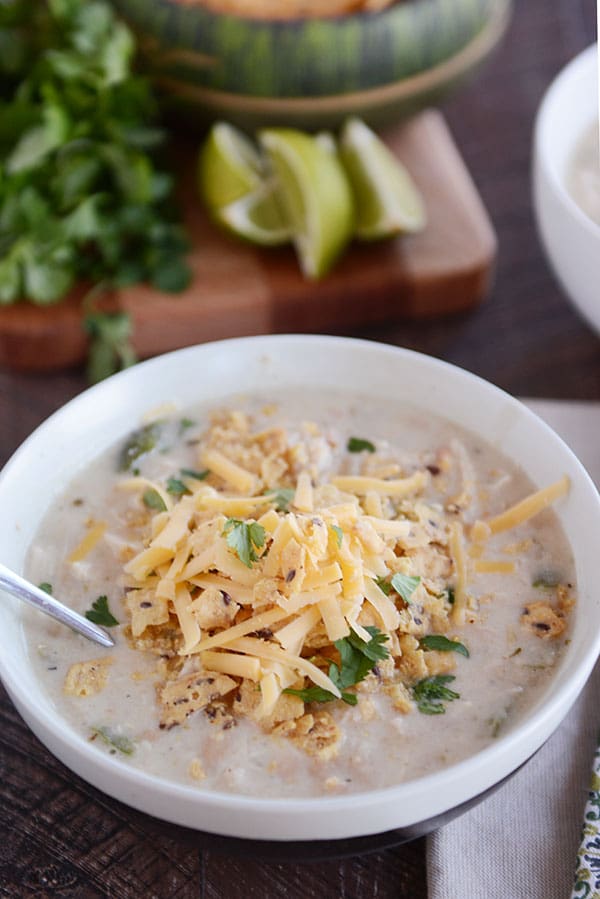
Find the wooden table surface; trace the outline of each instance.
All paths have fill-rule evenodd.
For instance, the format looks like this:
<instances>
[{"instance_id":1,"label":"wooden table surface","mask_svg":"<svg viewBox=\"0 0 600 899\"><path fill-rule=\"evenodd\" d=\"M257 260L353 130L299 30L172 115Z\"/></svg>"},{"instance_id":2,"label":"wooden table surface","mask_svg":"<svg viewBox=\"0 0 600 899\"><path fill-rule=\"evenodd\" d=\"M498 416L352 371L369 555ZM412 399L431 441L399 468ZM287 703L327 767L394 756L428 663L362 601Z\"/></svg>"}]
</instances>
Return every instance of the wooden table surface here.
<instances>
[{"instance_id":1,"label":"wooden table surface","mask_svg":"<svg viewBox=\"0 0 600 899\"><path fill-rule=\"evenodd\" d=\"M496 283L489 300L475 313L425 324L394 324L360 333L364 336L424 351L462 366L519 395L600 400L600 341L575 315L548 270L537 241L530 202L530 147L534 112L547 83L570 58L595 39L595 5L593 0L520 0L507 40L477 81L447 106L448 120L495 224L501 242ZM158 835L144 815L133 812L82 782L51 756L30 733L0 688L0 895L18 899L30 897L102 897L158 899L268 899L272 897L365 899L369 897L422 899L427 893L424 840L372 855L308 865L241 860L189 846L166 826ZM0 466L42 420L86 386L79 370L51 376L26 376L0 371Z\"/></svg>"}]
</instances>

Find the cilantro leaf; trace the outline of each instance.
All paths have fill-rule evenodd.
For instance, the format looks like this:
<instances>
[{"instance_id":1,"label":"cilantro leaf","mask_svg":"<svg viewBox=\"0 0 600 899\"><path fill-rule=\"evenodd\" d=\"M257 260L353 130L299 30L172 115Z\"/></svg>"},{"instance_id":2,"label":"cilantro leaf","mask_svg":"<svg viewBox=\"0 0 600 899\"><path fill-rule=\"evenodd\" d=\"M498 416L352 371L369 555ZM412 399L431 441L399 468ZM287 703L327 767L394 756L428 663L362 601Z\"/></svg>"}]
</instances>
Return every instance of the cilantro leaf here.
<instances>
[{"instance_id":1,"label":"cilantro leaf","mask_svg":"<svg viewBox=\"0 0 600 899\"><path fill-rule=\"evenodd\" d=\"M398 573L393 575L391 582L391 586L401 597L406 602L410 604L412 595L421 581L421 578L417 576L410 576Z\"/></svg>"},{"instance_id":2,"label":"cilantro leaf","mask_svg":"<svg viewBox=\"0 0 600 899\"><path fill-rule=\"evenodd\" d=\"M388 597L392 588L390 582L382 577L378 577L374 580L376 584L383 593Z\"/></svg>"},{"instance_id":3,"label":"cilantro leaf","mask_svg":"<svg viewBox=\"0 0 600 899\"><path fill-rule=\"evenodd\" d=\"M92 383L96 383L116 372L132 366L138 360L130 342L132 327L130 316L126 312L112 313L105 313L95 312L87 315L83 321L84 328L90 338L88 353L87 372L88 380Z\"/></svg>"},{"instance_id":4,"label":"cilantro leaf","mask_svg":"<svg viewBox=\"0 0 600 899\"><path fill-rule=\"evenodd\" d=\"M382 632L375 626L368 625L364 628L371 636L371 640L367 642L363 640L354 632L344 639L348 641L354 649L361 653L374 662L384 660L389 657L389 651L387 647L383 645L389 639L388 635Z\"/></svg>"},{"instance_id":5,"label":"cilantro leaf","mask_svg":"<svg viewBox=\"0 0 600 899\"><path fill-rule=\"evenodd\" d=\"M147 425L132 433L120 451L119 458L118 467L120 471L130 471L135 461L155 448L157 444L160 432L160 428L159 424L155 422Z\"/></svg>"},{"instance_id":6,"label":"cilantro leaf","mask_svg":"<svg viewBox=\"0 0 600 899\"><path fill-rule=\"evenodd\" d=\"M342 701L349 705L354 706L358 704L358 699L357 694L345 691L341 691L341 697Z\"/></svg>"},{"instance_id":7,"label":"cilantro leaf","mask_svg":"<svg viewBox=\"0 0 600 899\"><path fill-rule=\"evenodd\" d=\"M313 686L305 689L298 689L286 688L283 692L287 694L296 696L300 698L305 702L325 702L334 701L336 698L332 692L317 686Z\"/></svg>"},{"instance_id":8,"label":"cilantro leaf","mask_svg":"<svg viewBox=\"0 0 600 899\"><path fill-rule=\"evenodd\" d=\"M59 105L49 103L42 111L42 124L34 127L24 133L5 162L7 175L14 175L36 167L46 159L51 152L61 146L68 139L69 123L64 111Z\"/></svg>"},{"instance_id":9,"label":"cilantro leaf","mask_svg":"<svg viewBox=\"0 0 600 899\"><path fill-rule=\"evenodd\" d=\"M388 635L381 632L376 626L369 626L365 629L371 634L371 641L366 642L353 632L349 636L336 641L334 645L340 654L340 666L333 662L329 666L328 675L330 679L340 691L342 700L349 705L356 705L357 701L356 693L347 692L346 688L354 686L363 680L376 665L378 661L388 658L389 650L383 645L388 639ZM336 697L331 692L319 687L310 687L303 690L286 689L283 692L298 696L306 702L322 702L333 701Z\"/></svg>"},{"instance_id":10,"label":"cilantro leaf","mask_svg":"<svg viewBox=\"0 0 600 899\"><path fill-rule=\"evenodd\" d=\"M330 667L329 676L339 689L352 686L362 681L380 660L386 659L389 655L389 650L382 644L388 640L388 636L370 625L367 629L372 636L371 641L365 642L353 632L349 636L335 642L335 646L340 654L341 668L332 663L333 675Z\"/></svg>"},{"instance_id":11,"label":"cilantro leaf","mask_svg":"<svg viewBox=\"0 0 600 899\"><path fill-rule=\"evenodd\" d=\"M201 481L206 479L210 473L208 469L202 471L194 470L186 468L182 468L180 471L181 476Z\"/></svg>"},{"instance_id":12,"label":"cilantro leaf","mask_svg":"<svg viewBox=\"0 0 600 899\"><path fill-rule=\"evenodd\" d=\"M469 652L466 646L460 642L451 640L443 635L429 635L421 638L420 643L423 648L430 650L435 650L445 652L454 651L468 658Z\"/></svg>"},{"instance_id":13,"label":"cilantro leaf","mask_svg":"<svg viewBox=\"0 0 600 899\"><path fill-rule=\"evenodd\" d=\"M109 609L107 596L101 595L92 604L92 609L85 612L85 617L93 623L107 627L112 627L118 625L119 621L113 616Z\"/></svg>"},{"instance_id":14,"label":"cilantro leaf","mask_svg":"<svg viewBox=\"0 0 600 899\"><path fill-rule=\"evenodd\" d=\"M161 495L154 488L148 488L143 494L142 498L145 505L149 508L161 512L167 511L167 507Z\"/></svg>"},{"instance_id":15,"label":"cilantro leaf","mask_svg":"<svg viewBox=\"0 0 600 899\"><path fill-rule=\"evenodd\" d=\"M166 252L163 257L157 260L150 272L150 279L153 286L163 292L174 293L182 291L189 285L191 278L190 271L186 262L181 259L172 259Z\"/></svg>"},{"instance_id":16,"label":"cilantro leaf","mask_svg":"<svg viewBox=\"0 0 600 899\"><path fill-rule=\"evenodd\" d=\"M98 736L108 745L122 753L128 755L132 755L135 750L135 745L126 735L117 734L109 728L101 726L93 728L92 732L94 736Z\"/></svg>"},{"instance_id":17,"label":"cilantro leaf","mask_svg":"<svg viewBox=\"0 0 600 899\"><path fill-rule=\"evenodd\" d=\"M180 480L172 476L168 478L166 488L168 493L175 496L180 496L191 493L188 487Z\"/></svg>"},{"instance_id":18,"label":"cilantro leaf","mask_svg":"<svg viewBox=\"0 0 600 899\"><path fill-rule=\"evenodd\" d=\"M277 511L287 512L289 504L294 497L296 491L292 488L288 488L283 487L265 491L265 495L271 497Z\"/></svg>"},{"instance_id":19,"label":"cilantro leaf","mask_svg":"<svg viewBox=\"0 0 600 899\"><path fill-rule=\"evenodd\" d=\"M79 281L111 287L148 280L166 290L180 290L191 278L186 264L187 238L181 226L174 221L170 200L174 179L160 168L153 153L166 137L157 124L158 108L148 82L134 73L134 36L105 0L52 0L42 3L29 0L13 0L0 6L0 303L13 303L24 297L42 305L58 301ZM135 361L129 342L130 323L126 315L94 312L85 323L91 338L89 374L95 380Z\"/></svg>"},{"instance_id":20,"label":"cilantro leaf","mask_svg":"<svg viewBox=\"0 0 600 899\"><path fill-rule=\"evenodd\" d=\"M49 595L53 595L53 590L52 585L48 582L43 582L39 584L38 583L38 588Z\"/></svg>"},{"instance_id":21,"label":"cilantro leaf","mask_svg":"<svg viewBox=\"0 0 600 899\"><path fill-rule=\"evenodd\" d=\"M444 701L451 701L460 698L460 694L447 687L446 684L453 682L456 678L452 675L435 675L424 679L415 684L412 688L413 697L417 703L417 708L424 714L433 715L445 713Z\"/></svg>"},{"instance_id":22,"label":"cilantro leaf","mask_svg":"<svg viewBox=\"0 0 600 899\"><path fill-rule=\"evenodd\" d=\"M372 661L365 656L358 650L353 647L348 638L344 638L334 643L340 654L341 668L333 663L330 669L330 677L339 689L352 686L365 678L373 666Z\"/></svg>"},{"instance_id":23,"label":"cilantro leaf","mask_svg":"<svg viewBox=\"0 0 600 899\"><path fill-rule=\"evenodd\" d=\"M367 451L373 454L376 450L375 445L370 441L366 439L354 437L350 437L347 443L347 451L351 453L358 453L362 451Z\"/></svg>"},{"instance_id":24,"label":"cilantro leaf","mask_svg":"<svg viewBox=\"0 0 600 899\"><path fill-rule=\"evenodd\" d=\"M226 538L227 544L237 555L246 567L252 568L252 563L259 560L255 550L264 547L266 532L262 526L255 522L248 523L237 519L229 518L226 522L222 533Z\"/></svg>"},{"instance_id":25,"label":"cilantro leaf","mask_svg":"<svg viewBox=\"0 0 600 899\"><path fill-rule=\"evenodd\" d=\"M14 253L9 253L2 259L0 259L0 305L10 304L19 298L21 291L21 267Z\"/></svg>"},{"instance_id":26,"label":"cilantro leaf","mask_svg":"<svg viewBox=\"0 0 600 899\"><path fill-rule=\"evenodd\" d=\"M331 525L330 528L333 533L334 533L338 548L341 547L343 539L343 532L340 527L335 525Z\"/></svg>"},{"instance_id":27,"label":"cilantro leaf","mask_svg":"<svg viewBox=\"0 0 600 899\"><path fill-rule=\"evenodd\" d=\"M535 588L550 589L556 587L560 582L560 577L555 571L543 571L532 581L532 586Z\"/></svg>"},{"instance_id":28,"label":"cilantro leaf","mask_svg":"<svg viewBox=\"0 0 600 899\"><path fill-rule=\"evenodd\" d=\"M331 692L319 687L310 687L305 689L297 690L290 688L284 689L284 693L297 696L305 702L325 702L334 701L338 698ZM358 699L355 693L341 691L341 699L347 704L353 706L357 704Z\"/></svg>"}]
</instances>

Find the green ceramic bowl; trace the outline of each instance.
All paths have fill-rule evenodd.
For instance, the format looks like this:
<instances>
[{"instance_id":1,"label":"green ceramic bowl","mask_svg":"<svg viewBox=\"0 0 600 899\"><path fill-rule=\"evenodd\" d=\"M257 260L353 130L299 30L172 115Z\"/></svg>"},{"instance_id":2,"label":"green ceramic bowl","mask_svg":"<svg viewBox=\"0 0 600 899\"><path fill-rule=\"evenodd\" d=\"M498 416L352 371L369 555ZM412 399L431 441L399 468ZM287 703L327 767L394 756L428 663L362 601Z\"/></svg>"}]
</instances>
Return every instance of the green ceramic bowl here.
<instances>
[{"instance_id":1,"label":"green ceramic bowl","mask_svg":"<svg viewBox=\"0 0 600 899\"><path fill-rule=\"evenodd\" d=\"M375 126L401 117L439 100L476 68L500 40L508 24L513 0L403 0L378 13L363 13L334 18L299 19L286 21L256 20L215 13L207 9L169 0L112 0L138 35L143 65L174 104L193 112L196 121L225 118L247 129L272 124L312 128L335 127L350 114L357 114Z\"/></svg>"}]
</instances>

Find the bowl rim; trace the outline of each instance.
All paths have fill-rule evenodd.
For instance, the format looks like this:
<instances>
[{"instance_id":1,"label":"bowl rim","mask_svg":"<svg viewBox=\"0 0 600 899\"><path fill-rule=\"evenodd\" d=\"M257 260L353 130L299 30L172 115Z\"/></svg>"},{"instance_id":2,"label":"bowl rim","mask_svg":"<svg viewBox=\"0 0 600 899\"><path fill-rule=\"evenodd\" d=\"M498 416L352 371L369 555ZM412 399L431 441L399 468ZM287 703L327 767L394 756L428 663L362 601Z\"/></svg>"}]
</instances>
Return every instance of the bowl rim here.
<instances>
[{"instance_id":1,"label":"bowl rim","mask_svg":"<svg viewBox=\"0 0 600 899\"><path fill-rule=\"evenodd\" d=\"M528 758L531 753L513 755L515 746L540 748L539 732L551 735L567 712L587 679L600 650L600 629L591 639L583 660L569 678L559 681L544 707L537 706L508 733L478 752L448 767L415 779L387 787L337 796L260 798L211 790L204 792L190 786L147 774L95 749L69 725L65 728L51 713L50 706L36 706L34 697L20 695L18 677L9 669L0 653L0 675L11 697L30 725L46 745L47 730L54 736L49 749L61 758L56 746L82 758L105 776L114 780L114 791L102 784L99 788L132 806L154 814L139 798L147 789L162 800L175 798L195 808L227 814L234 810L251 812L276 831L265 838L275 840L315 840L315 831L304 837L292 828L301 826L302 819L318 810L331 818L358 806L370 822L361 831L327 832L321 839L332 839L381 832L373 823L374 815L384 800L388 805L392 799L414 801L422 795L426 783L428 793L446 792L448 798L436 806L438 815L456 806L453 791L460 790L459 801L466 801L481 792L480 783L474 775L500 764L500 775L489 781L488 787ZM117 393L119 385L128 379L143 380L148 372L198 354L254 346L256 354L287 343L318 346L324 351L340 347L375 354L379 357L402 357L410 363L428 367L433 372L473 386L476 391L501 402L531 424L565 456L587 489L592 491L596 514L600 523L600 498L587 472L564 441L534 413L509 394L474 374L445 361L410 350L372 341L317 335L270 335L217 341L185 348L148 360L85 391L61 407L35 429L10 458L0 473L0 494L11 473L45 436L47 430L59 427L63 418L76 415L79 409L104 393ZM225 833L205 822L191 823L166 807L158 816L165 820L216 833ZM98 784L71 761L65 763L91 783ZM291 822L292 832L284 833L278 830L282 817ZM132 787L136 796L124 799L120 789L124 784ZM471 792L465 790L464 783L473 781L476 785ZM244 837L247 833L228 829L227 834ZM144 411L136 406L136 416ZM41 731L31 724L31 716ZM415 818L414 824L425 819Z\"/></svg>"},{"instance_id":2,"label":"bowl rim","mask_svg":"<svg viewBox=\"0 0 600 899\"><path fill-rule=\"evenodd\" d=\"M512 0L500 0L492 9L489 17L480 30L462 47L455 53L433 66L406 78L386 84L347 93L289 97L265 97L188 84L158 73L154 77L154 81L178 99L201 103L208 108L231 114L299 115L305 113L324 113L353 114L358 104L379 107L385 104L409 99L415 95L434 90L456 79L482 62L500 41L507 30L511 19Z\"/></svg>"},{"instance_id":3,"label":"bowl rim","mask_svg":"<svg viewBox=\"0 0 600 899\"><path fill-rule=\"evenodd\" d=\"M543 170L543 175L571 216L595 239L600 238L600 224L591 219L580 207L567 189L564 178L560 178L551 160L552 151L548 141L543 138L549 120L554 114L555 106L563 92L568 92L572 82L583 76L588 68L595 71L597 77L597 67L600 63L600 47L596 41L579 53L557 73L544 93L535 118L534 133L535 160ZM579 133L574 135L571 153L576 147L583 134Z\"/></svg>"}]
</instances>

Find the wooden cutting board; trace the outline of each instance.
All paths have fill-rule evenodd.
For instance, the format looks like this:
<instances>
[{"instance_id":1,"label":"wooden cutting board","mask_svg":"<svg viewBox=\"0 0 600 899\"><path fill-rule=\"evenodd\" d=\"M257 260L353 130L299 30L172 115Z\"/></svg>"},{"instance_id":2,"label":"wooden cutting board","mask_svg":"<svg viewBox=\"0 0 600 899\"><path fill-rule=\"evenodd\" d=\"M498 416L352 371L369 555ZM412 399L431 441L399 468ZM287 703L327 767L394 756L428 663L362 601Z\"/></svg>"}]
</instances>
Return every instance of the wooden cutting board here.
<instances>
[{"instance_id":1,"label":"wooden cutting board","mask_svg":"<svg viewBox=\"0 0 600 899\"><path fill-rule=\"evenodd\" d=\"M248 246L220 232L206 217L197 198L191 160L182 178L182 200L186 221L194 242L190 260L194 282L182 294L166 295L144 285L121 290L106 298L107 307L128 310L134 322L134 345L141 358L206 340L273 332L332 332L403 317L422 318L462 311L479 303L489 288L497 243L491 223L441 114L430 110L384 136L411 173L425 196L429 223L423 234L367 245L353 244L333 272L317 284L302 278L292 248L264 249ZM81 328L80 289L60 304L42 308L25 302L0 309L0 364L19 370L49 370L81 363L86 354L86 339Z\"/></svg>"}]
</instances>

